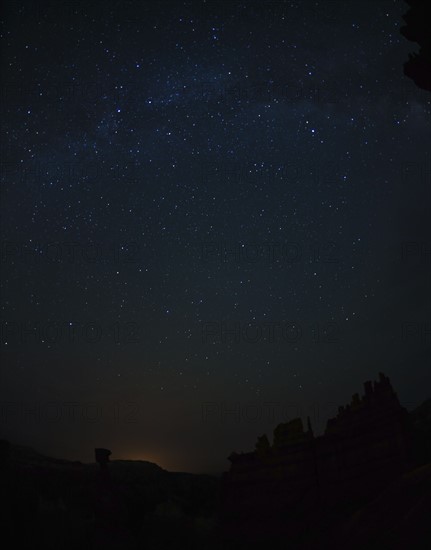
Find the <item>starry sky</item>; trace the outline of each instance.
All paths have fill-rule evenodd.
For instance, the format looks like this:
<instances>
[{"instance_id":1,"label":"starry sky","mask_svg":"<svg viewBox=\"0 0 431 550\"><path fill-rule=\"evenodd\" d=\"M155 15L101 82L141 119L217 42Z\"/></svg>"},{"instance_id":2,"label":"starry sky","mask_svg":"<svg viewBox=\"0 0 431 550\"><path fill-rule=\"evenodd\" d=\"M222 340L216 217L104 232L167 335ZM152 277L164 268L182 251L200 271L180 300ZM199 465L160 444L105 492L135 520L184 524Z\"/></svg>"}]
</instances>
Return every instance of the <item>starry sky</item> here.
<instances>
[{"instance_id":1,"label":"starry sky","mask_svg":"<svg viewBox=\"0 0 431 550\"><path fill-rule=\"evenodd\" d=\"M409 410L431 395L430 354L430 95L403 75L403 64L415 47L399 33L408 4L391 0L239 2L58 1L7 1L3 10L1 33L1 306L0 435L54 456L91 462L94 446L108 447L116 458L151 460L170 470L218 473L230 467L226 457L233 451L252 450L257 437L292 417L310 417L315 433L321 434L329 417L380 370L389 376L401 401Z\"/></svg>"}]
</instances>

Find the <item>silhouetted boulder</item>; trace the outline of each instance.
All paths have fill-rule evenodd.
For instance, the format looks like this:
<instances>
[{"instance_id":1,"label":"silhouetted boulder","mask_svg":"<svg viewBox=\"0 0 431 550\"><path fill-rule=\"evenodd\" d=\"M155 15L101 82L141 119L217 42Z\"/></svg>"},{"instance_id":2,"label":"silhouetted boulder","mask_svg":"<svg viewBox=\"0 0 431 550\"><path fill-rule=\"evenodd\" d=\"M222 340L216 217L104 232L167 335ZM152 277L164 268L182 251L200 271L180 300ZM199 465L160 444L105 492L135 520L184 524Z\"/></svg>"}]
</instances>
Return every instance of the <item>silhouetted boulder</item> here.
<instances>
[{"instance_id":1,"label":"silhouetted boulder","mask_svg":"<svg viewBox=\"0 0 431 550\"><path fill-rule=\"evenodd\" d=\"M102 448L95 448L95 459L102 469L106 468L109 461L109 456L112 454L110 450Z\"/></svg>"}]
</instances>

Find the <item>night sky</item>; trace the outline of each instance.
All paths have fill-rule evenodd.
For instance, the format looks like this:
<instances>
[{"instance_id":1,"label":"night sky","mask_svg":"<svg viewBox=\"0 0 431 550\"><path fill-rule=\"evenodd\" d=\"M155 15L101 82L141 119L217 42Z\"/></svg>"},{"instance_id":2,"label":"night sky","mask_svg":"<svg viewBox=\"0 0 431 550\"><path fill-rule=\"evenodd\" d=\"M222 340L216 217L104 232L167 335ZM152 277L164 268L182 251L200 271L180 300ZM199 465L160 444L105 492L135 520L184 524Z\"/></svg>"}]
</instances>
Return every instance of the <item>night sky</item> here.
<instances>
[{"instance_id":1,"label":"night sky","mask_svg":"<svg viewBox=\"0 0 431 550\"><path fill-rule=\"evenodd\" d=\"M173 471L218 472L228 469L230 452L253 449L257 437L292 417L309 415L315 433L321 434L329 417L381 371L389 376L401 402L410 410L431 395L430 354L430 95L403 74L403 64L415 47L399 33L408 5L401 1L172 2L72 1L10 2L3 9L2 29L1 236L1 436L53 456L90 462L96 446L111 448L113 458L147 459Z\"/></svg>"}]
</instances>

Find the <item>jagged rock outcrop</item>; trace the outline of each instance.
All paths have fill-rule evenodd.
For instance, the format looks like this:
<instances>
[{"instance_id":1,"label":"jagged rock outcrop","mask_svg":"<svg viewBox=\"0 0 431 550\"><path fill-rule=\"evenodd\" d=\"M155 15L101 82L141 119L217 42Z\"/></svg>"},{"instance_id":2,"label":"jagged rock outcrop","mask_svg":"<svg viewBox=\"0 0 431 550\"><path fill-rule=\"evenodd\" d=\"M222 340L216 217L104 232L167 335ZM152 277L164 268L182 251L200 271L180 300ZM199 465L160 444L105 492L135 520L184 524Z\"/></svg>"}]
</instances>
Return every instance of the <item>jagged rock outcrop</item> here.
<instances>
[{"instance_id":1,"label":"jagged rock outcrop","mask_svg":"<svg viewBox=\"0 0 431 550\"><path fill-rule=\"evenodd\" d=\"M361 505L377 494L412 465L411 426L408 411L401 406L388 378L380 372L379 380L373 383L369 381L364 384L364 395L355 394L348 405L339 407L337 416L329 420L324 435L314 438L309 419L306 432L300 418L275 427L272 446L265 436L260 437L253 452L230 455L231 469L223 477L223 523L227 536L253 539L257 537L289 535L290 539L300 537L310 529L325 515L345 514Z\"/></svg>"}]
</instances>

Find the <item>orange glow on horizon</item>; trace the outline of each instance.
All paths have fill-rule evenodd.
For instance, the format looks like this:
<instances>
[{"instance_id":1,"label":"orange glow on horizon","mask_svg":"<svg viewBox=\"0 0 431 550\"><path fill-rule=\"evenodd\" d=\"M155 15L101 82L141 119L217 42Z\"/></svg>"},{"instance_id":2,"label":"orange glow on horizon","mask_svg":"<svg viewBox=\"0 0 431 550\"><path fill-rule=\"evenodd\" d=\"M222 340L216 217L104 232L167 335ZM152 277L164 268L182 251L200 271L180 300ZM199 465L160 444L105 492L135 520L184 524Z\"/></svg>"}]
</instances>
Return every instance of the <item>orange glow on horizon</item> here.
<instances>
[{"instance_id":1,"label":"orange glow on horizon","mask_svg":"<svg viewBox=\"0 0 431 550\"><path fill-rule=\"evenodd\" d=\"M140 452L134 451L129 452L125 451L114 455L113 453L110 457L112 461L118 460L122 460L141 461L154 463L158 466L164 469L169 469L164 458L154 453L148 453L144 451Z\"/></svg>"}]
</instances>

